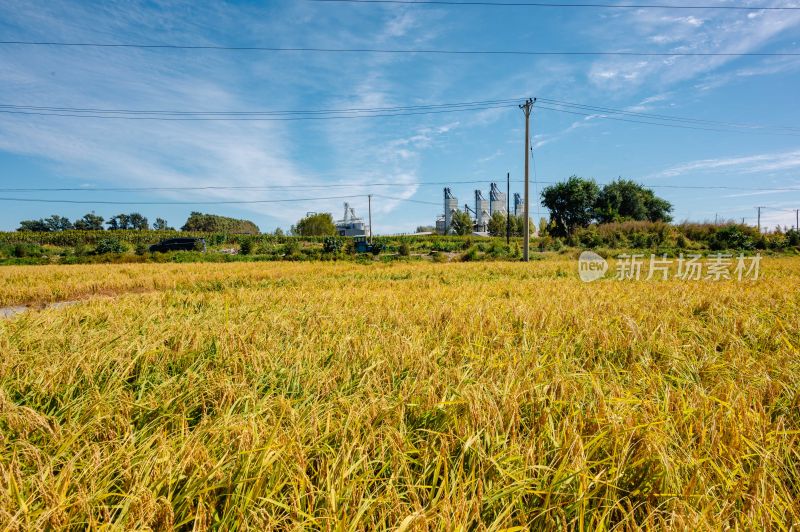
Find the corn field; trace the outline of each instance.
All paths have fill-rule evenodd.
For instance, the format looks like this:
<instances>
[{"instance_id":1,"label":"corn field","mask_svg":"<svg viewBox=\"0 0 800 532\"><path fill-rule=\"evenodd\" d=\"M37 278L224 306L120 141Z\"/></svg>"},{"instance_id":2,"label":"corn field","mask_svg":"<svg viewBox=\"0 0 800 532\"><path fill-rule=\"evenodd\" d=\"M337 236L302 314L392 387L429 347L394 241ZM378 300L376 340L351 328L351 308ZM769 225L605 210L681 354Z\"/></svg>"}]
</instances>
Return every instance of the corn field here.
<instances>
[{"instance_id":1,"label":"corn field","mask_svg":"<svg viewBox=\"0 0 800 532\"><path fill-rule=\"evenodd\" d=\"M800 513L800 258L767 258L758 281L579 281L574 260L550 259L533 263L398 263L392 264L310 263L153 264L0 268L0 306L31 304L33 310L0 322L0 524L8 530L79 528L233 530L470 530L797 529ZM78 299L66 308L39 308L43 303Z\"/></svg>"}]
</instances>

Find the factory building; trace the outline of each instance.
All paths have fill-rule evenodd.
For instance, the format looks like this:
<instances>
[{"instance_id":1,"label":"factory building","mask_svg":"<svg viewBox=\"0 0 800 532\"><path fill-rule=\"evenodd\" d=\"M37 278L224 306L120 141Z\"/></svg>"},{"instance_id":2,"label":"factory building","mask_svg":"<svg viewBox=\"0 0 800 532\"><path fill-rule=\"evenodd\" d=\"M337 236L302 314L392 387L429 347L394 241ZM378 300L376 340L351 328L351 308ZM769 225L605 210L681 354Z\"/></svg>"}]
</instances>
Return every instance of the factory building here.
<instances>
[{"instance_id":1,"label":"factory building","mask_svg":"<svg viewBox=\"0 0 800 532\"><path fill-rule=\"evenodd\" d=\"M489 211L490 217L495 213L501 213L505 215L507 210L507 195L501 191L496 183L491 183L490 188L490 196Z\"/></svg>"},{"instance_id":2,"label":"factory building","mask_svg":"<svg viewBox=\"0 0 800 532\"><path fill-rule=\"evenodd\" d=\"M354 210L348 203L344 203L344 218L335 222L335 225L339 236L345 236L349 237L356 236L367 236L369 228L362 218L356 216Z\"/></svg>"}]
</instances>

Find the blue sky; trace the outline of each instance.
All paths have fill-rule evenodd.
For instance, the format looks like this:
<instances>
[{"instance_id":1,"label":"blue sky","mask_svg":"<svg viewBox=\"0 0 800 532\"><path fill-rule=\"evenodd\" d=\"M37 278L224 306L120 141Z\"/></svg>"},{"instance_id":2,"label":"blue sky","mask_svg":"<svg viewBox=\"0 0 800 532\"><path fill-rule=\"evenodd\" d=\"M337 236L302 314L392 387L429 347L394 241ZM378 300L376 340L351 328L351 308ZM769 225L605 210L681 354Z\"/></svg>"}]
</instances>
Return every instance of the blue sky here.
<instances>
[{"instance_id":1,"label":"blue sky","mask_svg":"<svg viewBox=\"0 0 800 532\"><path fill-rule=\"evenodd\" d=\"M622 57L339 54L33 47L0 45L0 104L94 108L214 111L363 108L434 104L533 96L650 113L723 121L797 127L800 120L800 57ZM303 122L177 122L111 120L0 113L0 186L5 187L84 187L86 192L2 192L4 197L120 201L226 201L334 196L372 192L403 198L440 203L441 187L404 183L483 180L486 194L491 181L523 178L524 120L518 108L411 116ZM680 51L740 53L800 51L800 12L506 8L317 3L303 0L266 2L44 2L7 0L0 5L0 39L115 43L249 45L289 47ZM800 186L800 134L776 135L667 128L534 109L532 121L537 181L557 181L574 174L606 182L620 176L653 185L722 185L763 188ZM18 221L57 213L75 218L90 210L106 216L135 210L180 226L192 209L249 218L266 231L288 227L308 211L329 211L339 218L343 199L293 203L206 206L169 205L151 206L47 204L0 201L0 229L15 230ZM657 193L674 203L676 219L743 218L755 225L755 205L765 205L762 223L794 225L794 213L775 209L800 209L800 192L762 192L658 188ZM432 224L442 207L378 198L373 199L375 233L411 232L417 225ZM91 187L215 186L295 185L293 189L264 191L146 192L90 192ZM395 182L392 188L313 189L313 185ZM474 184L452 185L461 203L471 200ZM366 198L352 198L357 213L366 214Z\"/></svg>"}]
</instances>

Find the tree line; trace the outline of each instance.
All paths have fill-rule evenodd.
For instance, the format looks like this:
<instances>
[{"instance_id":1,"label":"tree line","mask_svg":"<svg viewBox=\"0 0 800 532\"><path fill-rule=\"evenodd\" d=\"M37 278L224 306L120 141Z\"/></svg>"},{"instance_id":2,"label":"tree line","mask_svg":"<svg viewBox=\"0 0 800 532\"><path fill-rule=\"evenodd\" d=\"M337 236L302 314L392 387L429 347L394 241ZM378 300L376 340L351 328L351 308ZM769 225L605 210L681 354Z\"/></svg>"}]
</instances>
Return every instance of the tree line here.
<instances>
[{"instance_id":1,"label":"tree line","mask_svg":"<svg viewBox=\"0 0 800 532\"><path fill-rule=\"evenodd\" d=\"M631 180L618 179L601 187L593 180L572 176L568 180L546 187L541 194L542 205L548 209L550 214L550 223L546 231L553 236L567 236L594 223L600 224L630 221L671 222L672 218L670 214L673 208L670 202L656 196L653 191Z\"/></svg>"},{"instance_id":2,"label":"tree line","mask_svg":"<svg viewBox=\"0 0 800 532\"><path fill-rule=\"evenodd\" d=\"M146 230L150 229L148 218L139 213L121 213L110 218L106 221L103 217L91 212L73 222L66 217L56 214L36 220L24 220L20 222L17 231L50 232L73 230L90 230L95 231L104 230L104 223L108 230ZM152 225L152 230L175 230L162 218L157 218Z\"/></svg>"},{"instance_id":3,"label":"tree line","mask_svg":"<svg viewBox=\"0 0 800 532\"><path fill-rule=\"evenodd\" d=\"M141 231L148 230L175 231L165 219L158 217L151 225L146 217L137 212L129 213L123 213L113 216L106 221L103 217L91 212L73 221L66 217L56 214L36 220L23 220L16 231L51 232L74 230L101 231L106 229L111 231L122 230L136 230ZM249 220L243 220L216 215L197 212L192 212L186 222L181 228L182 231L201 232L219 232L256 234L260 232L258 226Z\"/></svg>"}]
</instances>

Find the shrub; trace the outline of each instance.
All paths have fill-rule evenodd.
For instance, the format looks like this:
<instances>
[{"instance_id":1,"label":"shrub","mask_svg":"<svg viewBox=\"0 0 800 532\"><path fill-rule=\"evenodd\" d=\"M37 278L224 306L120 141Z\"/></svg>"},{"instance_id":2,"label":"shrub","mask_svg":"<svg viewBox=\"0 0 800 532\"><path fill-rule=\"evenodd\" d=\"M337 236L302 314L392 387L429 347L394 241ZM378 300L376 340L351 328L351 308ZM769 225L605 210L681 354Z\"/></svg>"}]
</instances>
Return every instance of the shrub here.
<instances>
[{"instance_id":1,"label":"shrub","mask_svg":"<svg viewBox=\"0 0 800 532\"><path fill-rule=\"evenodd\" d=\"M323 241L323 251L326 253L335 254L340 252L343 245L342 240L336 237L326 237Z\"/></svg>"},{"instance_id":2,"label":"shrub","mask_svg":"<svg viewBox=\"0 0 800 532\"><path fill-rule=\"evenodd\" d=\"M112 237L110 238L106 238L99 240L96 246L95 251L96 254L116 253L123 253L127 251L127 246L117 238Z\"/></svg>"},{"instance_id":3,"label":"shrub","mask_svg":"<svg viewBox=\"0 0 800 532\"><path fill-rule=\"evenodd\" d=\"M410 247L408 243L404 241L399 245L398 250L398 254L405 257L410 255Z\"/></svg>"},{"instance_id":4,"label":"shrub","mask_svg":"<svg viewBox=\"0 0 800 532\"><path fill-rule=\"evenodd\" d=\"M300 248L299 244L296 240L292 239L285 244L284 249L284 254L286 258L295 259L299 257L300 253Z\"/></svg>"},{"instance_id":5,"label":"shrub","mask_svg":"<svg viewBox=\"0 0 800 532\"><path fill-rule=\"evenodd\" d=\"M252 238L246 238L241 241L240 246L240 254L245 255L250 255L253 251L254 246Z\"/></svg>"},{"instance_id":6,"label":"shrub","mask_svg":"<svg viewBox=\"0 0 800 532\"><path fill-rule=\"evenodd\" d=\"M14 245L11 254L12 256L17 258L34 257L41 257L43 253L43 249L39 245L31 244L18 243Z\"/></svg>"},{"instance_id":7,"label":"shrub","mask_svg":"<svg viewBox=\"0 0 800 532\"><path fill-rule=\"evenodd\" d=\"M713 250L735 249L738 250L749 250L754 248L755 244L751 231L745 230L742 226L736 225L729 225L721 228L715 233L711 237L709 241L709 247Z\"/></svg>"},{"instance_id":8,"label":"shrub","mask_svg":"<svg viewBox=\"0 0 800 532\"><path fill-rule=\"evenodd\" d=\"M478 260L479 256L479 251L476 246L472 246L461 255L461 261L468 262Z\"/></svg>"},{"instance_id":9,"label":"shrub","mask_svg":"<svg viewBox=\"0 0 800 532\"><path fill-rule=\"evenodd\" d=\"M371 251L373 255L378 255L385 250L386 246L383 242L377 241L372 243Z\"/></svg>"}]
</instances>

